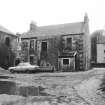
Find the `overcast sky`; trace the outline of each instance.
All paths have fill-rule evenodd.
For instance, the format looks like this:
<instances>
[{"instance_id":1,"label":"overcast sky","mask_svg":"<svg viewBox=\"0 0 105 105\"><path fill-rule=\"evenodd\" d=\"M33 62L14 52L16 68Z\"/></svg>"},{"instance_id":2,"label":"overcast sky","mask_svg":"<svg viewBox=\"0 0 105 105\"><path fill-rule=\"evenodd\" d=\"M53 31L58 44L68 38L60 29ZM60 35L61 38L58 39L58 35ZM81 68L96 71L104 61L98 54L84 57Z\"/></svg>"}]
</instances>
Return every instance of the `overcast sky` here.
<instances>
[{"instance_id":1,"label":"overcast sky","mask_svg":"<svg viewBox=\"0 0 105 105\"><path fill-rule=\"evenodd\" d=\"M98 29L105 29L105 0L0 0L0 24L4 26L6 28L15 33L18 32L22 33L23 32L27 32L25 31L29 30L29 25L32 20L36 22L38 26L43 25L57 24L68 23L74 22L83 21L84 15L86 11L88 13L90 29L90 32L92 32Z\"/></svg>"}]
</instances>

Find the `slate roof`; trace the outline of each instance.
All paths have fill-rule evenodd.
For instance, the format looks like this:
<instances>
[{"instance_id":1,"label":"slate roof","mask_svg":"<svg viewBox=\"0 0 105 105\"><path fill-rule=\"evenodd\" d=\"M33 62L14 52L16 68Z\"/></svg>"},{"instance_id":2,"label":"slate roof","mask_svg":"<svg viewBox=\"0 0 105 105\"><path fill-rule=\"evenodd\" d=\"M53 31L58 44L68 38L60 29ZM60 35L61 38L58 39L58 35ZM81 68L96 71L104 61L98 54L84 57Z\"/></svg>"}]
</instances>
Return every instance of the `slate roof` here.
<instances>
[{"instance_id":1,"label":"slate roof","mask_svg":"<svg viewBox=\"0 0 105 105\"><path fill-rule=\"evenodd\" d=\"M78 53L75 51L70 51L68 52L64 52L58 57L60 58L73 57Z\"/></svg>"},{"instance_id":2,"label":"slate roof","mask_svg":"<svg viewBox=\"0 0 105 105\"><path fill-rule=\"evenodd\" d=\"M27 38L38 37L42 36L40 37L46 36L50 36L48 37L59 35L75 34L77 34L83 33L84 22L77 22L75 23L71 23L61 24L55 25L41 26L37 27L36 25L36 29L33 31L29 31L25 33L22 34L22 38Z\"/></svg>"},{"instance_id":3,"label":"slate roof","mask_svg":"<svg viewBox=\"0 0 105 105\"><path fill-rule=\"evenodd\" d=\"M0 31L3 32L4 32L8 34L16 36L17 35L15 35L7 29L5 28L1 25L0 26Z\"/></svg>"}]
</instances>

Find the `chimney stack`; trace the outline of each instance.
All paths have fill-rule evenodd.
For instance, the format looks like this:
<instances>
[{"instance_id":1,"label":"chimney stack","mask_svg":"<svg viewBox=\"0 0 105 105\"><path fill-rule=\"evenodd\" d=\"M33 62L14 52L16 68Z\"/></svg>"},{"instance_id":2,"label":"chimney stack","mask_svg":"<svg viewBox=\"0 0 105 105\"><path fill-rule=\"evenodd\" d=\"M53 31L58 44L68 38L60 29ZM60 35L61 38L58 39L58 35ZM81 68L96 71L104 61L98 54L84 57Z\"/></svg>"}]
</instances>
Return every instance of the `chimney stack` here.
<instances>
[{"instance_id":1,"label":"chimney stack","mask_svg":"<svg viewBox=\"0 0 105 105\"><path fill-rule=\"evenodd\" d=\"M84 23L88 23L89 21L88 14L86 12L84 18Z\"/></svg>"},{"instance_id":2,"label":"chimney stack","mask_svg":"<svg viewBox=\"0 0 105 105\"><path fill-rule=\"evenodd\" d=\"M30 31L35 31L37 26L36 23L37 22L32 21L30 24Z\"/></svg>"}]
</instances>

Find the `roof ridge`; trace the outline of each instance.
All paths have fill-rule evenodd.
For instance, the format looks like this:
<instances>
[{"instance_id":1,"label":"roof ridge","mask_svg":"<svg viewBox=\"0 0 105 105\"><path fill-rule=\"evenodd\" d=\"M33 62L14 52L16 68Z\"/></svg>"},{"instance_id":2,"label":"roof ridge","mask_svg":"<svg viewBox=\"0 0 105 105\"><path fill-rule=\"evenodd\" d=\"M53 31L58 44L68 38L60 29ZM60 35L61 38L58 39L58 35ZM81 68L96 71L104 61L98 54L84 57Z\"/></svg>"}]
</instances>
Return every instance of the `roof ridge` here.
<instances>
[{"instance_id":1,"label":"roof ridge","mask_svg":"<svg viewBox=\"0 0 105 105\"><path fill-rule=\"evenodd\" d=\"M65 25L69 24L67 25L72 24L76 24L83 23L83 21L79 21L81 22L77 22L67 23L55 24L47 25L41 26L37 26L38 28L45 27L56 26Z\"/></svg>"},{"instance_id":2,"label":"roof ridge","mask_svg":"<svg viewBox=\"0 0 105 105\"><path fill-rule=\"evenodd\" d=\"M83 21L81 22L74 22L70 23L58 24L53 25L41 26L36 27L36 29L34 30L30 30L27 32L22 34L23 36L22 35L23 38L30 37L30 38L33 37L38 36L36 37L43 36L50 36L54 35L52 36L57 35L62 35L66 34L64 35L69 34L78 34L76 33L80 34L78 33L83 33L83 29L81 28L85 27L83 25L84 22Z\"/></svg>"}]
</instances>

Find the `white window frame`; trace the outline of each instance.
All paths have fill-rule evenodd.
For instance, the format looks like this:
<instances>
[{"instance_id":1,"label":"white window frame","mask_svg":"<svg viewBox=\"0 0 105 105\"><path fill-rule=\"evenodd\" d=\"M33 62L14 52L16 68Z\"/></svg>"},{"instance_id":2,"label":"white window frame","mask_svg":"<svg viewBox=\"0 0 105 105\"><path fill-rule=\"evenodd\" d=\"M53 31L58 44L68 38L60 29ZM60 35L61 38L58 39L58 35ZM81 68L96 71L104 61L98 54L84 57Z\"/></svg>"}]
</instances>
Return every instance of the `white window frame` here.
<instances>
[{"instance_id":1,"label":"white window frame","mask_svg":"<svg viewBox=\"0 0 105 105\"><path fill-rule=\"evenodd\" d=\"M62 64L65 65L70 65L70 58L63 58L62 60ZM69 60L69 64L64 64L63 61L64 59L68 59Z\"/></svg>"}]
</instances>

